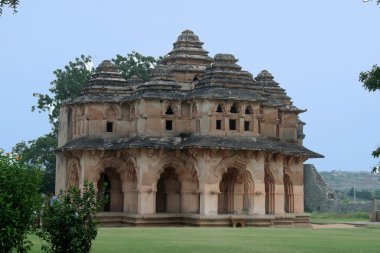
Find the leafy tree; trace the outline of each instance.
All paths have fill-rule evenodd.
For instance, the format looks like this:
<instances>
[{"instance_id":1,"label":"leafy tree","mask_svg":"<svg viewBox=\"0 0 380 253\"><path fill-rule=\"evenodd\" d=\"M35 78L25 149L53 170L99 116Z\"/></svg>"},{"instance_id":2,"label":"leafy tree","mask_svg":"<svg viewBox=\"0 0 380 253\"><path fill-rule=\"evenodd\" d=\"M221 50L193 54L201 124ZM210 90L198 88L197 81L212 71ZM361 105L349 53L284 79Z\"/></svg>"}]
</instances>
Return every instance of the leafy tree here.
<instances>
[{"instance_id":1,"label":"leafy tree","mask_svg":"<svg viewBox=\"0 0 380 253\"><path fill-rule=\"evenodd\" d=\"M71 187L66 192L62 192L56 200L52 199L45 204L42 227L38 234L44 241L48 242L49 245L43 245L42 248L46 253L87 253L91 251L92 241L97 235L97 224L94 219L96 211L100 202L96 200L96 195L93 183L89 183L85 182L82 193L79 188Z\"/></svg>"},{"instance_id":2,"label":"leafy tree","mask_svg":"<svg viewBox=\"0 0 380 253\"><path fill-rule=\"evenodd\" d=\"M36 216L42 205L40 193L41 183L41 172L38 168L28 165L21 160L18 155L14 155L10 153L5 154L0 149L0 253L8 253L14 251L21 253L27 252L31 248L31 243L27 238L27 234L32 231Z\"/></svg>"},{"instance_id":3,"label":"leafy tree","mask_svg":"<svg viewBox=\"0 0 380 253\"><path fill-rule=\"evenodd\" d=\"M0 0L0 17L2 14L2 10L4 6L8 6L8 7L13 9L14 13L17 12L17 5L19 5L19 0Z\"/></svg>"},{"instance_id":4,"label":"leafy tree","mask_svg":"<svg viewBox=\"0 0 380 253\"><path fill-rule=\"evenodd\" d=\"M43 172L43 192L48 193L52 193L55 191L55 187L54 183L55 179L55 165L56 159L54 149L57 145L57 136L51 133L40 137L27 143L23 141L17 144L12 150L13 154L14 153L20 154L20 160L25 163L31 166L39 166Z\"/></svg>"},{"instance_id":5,"label":"leafy tree","mask_svg":"<svg viewBox=\"0 0 380 253\"><path fill-rule=\"evenodd\" d=\"M363 83L363 87L367 90L371 92L372 92L380 90L380 67L376 65L374 65L370 71L362 72L359 75L359 80ZM377 148L377 149L372 152L372 156L376 158L380 158L380 147ZM379 164L373 168L371 172L380 172L380 164Z\"/></svg>"},{"instance_id":6,"label":"leafy tree","mask_svg":"<svg viewBox=\"0 0 380 253\"><path fill-rule=\"evenodd\" d=\"M122 74L126 80L134 75L141 77L145 81L149 81L149 70L154 67L157 63L157 61L154 57L141 55L140 53L133 51L127 55L127 57L117 54L115 59L112 59L113 62Z\"/></svg>"},{"instance_id":7,"label":"leafy tree","mask_svg":"<svg viewBox=\"0 0 380 253\"><path fill-rule=\"evenodd\" d=\"M63 101L68 99L72 99L78 96L83 88L83 84L88 81L93 73L93 70L88 66L91 62L91 56L80 55L82 56L79 58L75 58L75 61L71 61L62 69L58 69L53 72L56 77L56 79L51 82L51 87L49 90L51 95L47 94L35 93L32 95L38 98L37 103L37 108L39 112L49 112L49 121L52 125L53 134L56 135L58 130L59 118L59 111ZM32 106L32 111L36 111L36 106Z\"/></svg>"}]
</instances>

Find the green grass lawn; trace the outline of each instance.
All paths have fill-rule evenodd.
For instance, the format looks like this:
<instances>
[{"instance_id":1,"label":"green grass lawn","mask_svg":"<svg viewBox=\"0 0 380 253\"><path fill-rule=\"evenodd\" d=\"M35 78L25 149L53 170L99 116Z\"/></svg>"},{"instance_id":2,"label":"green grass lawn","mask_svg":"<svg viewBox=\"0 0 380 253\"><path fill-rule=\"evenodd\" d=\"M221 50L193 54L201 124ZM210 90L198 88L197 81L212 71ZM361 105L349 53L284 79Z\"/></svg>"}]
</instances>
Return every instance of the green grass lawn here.
<instances>
[{"instance_id":1,"label":"green grass lawn","mask_svg":"<svg viewBox=\"0 0 380 253\"><path fill-rule=\"evenodd\" d=\"M318 252L329 253L338 253L342 252L347 253L362 253L380 252L380 227L343 229L272 228L204 228L182 227L171 227L155 228L151 227L149 228L101 228L97 237L94 243L92 252L97 253L118 253L123 252L127 253L140 252L144 253L157 252L169 253L194 252L216 253L233 252L243 253L246 252L257 252L264 253L268 252L279 253L285 252L294 253L314 253ZM32 240L35 245L32 250L33 253L41 252L40 249L41 242L37 237L32 236Z\"/></svg>"},{"instance_id":2,"label":"green grass lawn","mask_svg":"<svg viewBox=\"0 0 380 253\"><path fill-rule=\"evenodd\" d=\"M332 224L336 223L353 222L368 222L369 220L369 213L367 212L358 212L342 214L332 213L326 213L312 212L311 215L311 223L319 223Z\"/></svg>"}]
</instances>

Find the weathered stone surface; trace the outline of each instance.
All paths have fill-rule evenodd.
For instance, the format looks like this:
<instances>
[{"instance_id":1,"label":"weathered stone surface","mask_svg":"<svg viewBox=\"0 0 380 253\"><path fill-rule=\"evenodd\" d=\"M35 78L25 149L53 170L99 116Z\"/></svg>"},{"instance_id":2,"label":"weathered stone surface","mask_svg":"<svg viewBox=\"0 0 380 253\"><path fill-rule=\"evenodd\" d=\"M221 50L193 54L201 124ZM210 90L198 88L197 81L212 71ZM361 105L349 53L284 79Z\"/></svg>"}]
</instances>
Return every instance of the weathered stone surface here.
<instances>
[{"instance_id":1,"label":"weathered stone surface","mask_svg":"<svg viewBox=\"0 0 380 253\"><path fill-rule=\"evenodd\" d=\"M178 37L173 49L152 72L150 81L145 83L137 77L124 80L110 61L102 62L78 98L65 102L60 111L59 146L57 150L56 190L65 189L71 185L82 187L84 180L94 181L98 193L108 194L110 201L104 208L105 214L100 215L115 223L142 224L170 224L219 225L244 224L248 226L266 226L271 225L304 226L309 220L308 215L304 214L303 163L306 159L324 157L302 146L304 123L300 121L298 115L304 111L297 108L269 72L262 72L254 79L251 73L242 70L232 54L218 54L213 58L209 57L198 37L191 30L186 30ZM116 217L112 212L121 212Z\"/></svg>"}]
</instances>

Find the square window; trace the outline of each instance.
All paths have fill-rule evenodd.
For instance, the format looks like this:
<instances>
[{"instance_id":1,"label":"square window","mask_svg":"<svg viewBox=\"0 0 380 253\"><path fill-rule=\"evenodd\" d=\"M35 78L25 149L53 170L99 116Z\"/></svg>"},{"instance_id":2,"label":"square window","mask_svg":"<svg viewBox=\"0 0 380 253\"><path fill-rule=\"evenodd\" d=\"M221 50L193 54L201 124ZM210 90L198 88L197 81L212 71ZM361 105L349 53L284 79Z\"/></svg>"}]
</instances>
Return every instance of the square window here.
<instances>
[{"instance_id":1,"label":"square window","mask_svg":"<svg viewBox=\"0 0 380 253\"><path fill-rule=\"evenodd\" d=\"M250 131L250 122L249 121L245 121L244 124L244 131Z\"/></svg>"},{"instance_id":2,"label":"square window","mask_svg":"<svg viewBox=\"0 0 380 253\"><path fill-rule=\"evenodd\" d=\"M106 127L106 132L113 132L113 122L107 122Z\"/></svg>"},{"instance_id":3,"label":"square window","mask_svg":"<svg viewBox=\"0 0 380 253\"><path fill-rule=\"evenodd\" d=\"M232 130L236 130L236 120L234 119L230 119L229 122L229 129Z\"/></svg>"},{"instance_id":4,"label":"square window","mask_svg":"<svg viewBox=\"0 0 380 253\"><path fill-rule=\"evenodd\" d=\"M217 130L221 130L222 128L222 120L216 120L216 128Z\"/></svg>"},{"instance_id":5,"label":"square window","mask_svg":"<svg viewBox=\"0 0 380 253\"><path fill-rule=\"evenodd\" d=\"M172 120L166 120L166 130L170 131L173 130L173 124Z\"/></svg>"}]
</instances>

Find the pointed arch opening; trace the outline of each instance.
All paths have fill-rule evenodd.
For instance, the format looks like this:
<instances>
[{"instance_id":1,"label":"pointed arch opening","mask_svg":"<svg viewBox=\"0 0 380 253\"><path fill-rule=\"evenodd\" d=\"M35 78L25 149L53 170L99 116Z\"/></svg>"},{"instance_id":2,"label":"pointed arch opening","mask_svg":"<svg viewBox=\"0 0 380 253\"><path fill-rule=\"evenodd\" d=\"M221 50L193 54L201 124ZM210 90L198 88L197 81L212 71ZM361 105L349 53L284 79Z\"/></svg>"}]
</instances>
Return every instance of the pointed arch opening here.
<instances>
[{"instance_id":1,"label":"pointed arch opening","mask_svg":"<svg viewBox=\"0 0 380 253\"><path fill-rule=\"evenodd\" d=\"M181 212L181 184L178 178L178 175L173 167L166 167L160 175L159 181L157 181L156 204L156 213L177 213Z\"/></svg>"},{"instance_id":2,"label":"pointed arch opening","mask_svg":"<svg viewBox=\"0 0 380 253\"><path fill-rule=\"evenodd\" d=\"M174 115L174 111L171 105L170 104L167 108L166 112L164 113L167 115Z\"/></svg>"},{"instance_id":3,"label":"pointed arch opening","mask_svg":"<svg viewBox=\"0 0 380 253\"><path fill-rule=\"evenodd\" d=\"M286 213L293 213L294 211L294 200L293 189L293 185L288 174L284 173L284 189L285 193L284 198L284 209Z\"/></svg>"},{"instance_id":4,"label":"pointed arch opening","mask_svg":"<svg viewBox=\"0 0 380 253\"><path fill-rule=\"evenodd\" d=\"M216 112L221 113L223 113L223 106L220 104L218 104L216 111Z\"/></svg>"},{"instance_id":5,"label":"pointed arch opening","mask_svg":"<svg viewBox=\"0 0 380 253\"><path fill-rule=\"evenodd\" d=\"M245 114L249 115L252 114L253 114L253 110L251 106L247 106L245 109Z\"/></svg>"},{"instance_id":6,"label":"pointed arch opening","mask_svg":"<svg viewBox=\"0 0 380 253\"><path fill-rule=\"evenodd\" d=\"M222 179L219 184L220 193L218 197L218 214L249 214L253 208L253 181L250 175L247 171L231 167L222 175Z\"/></svg>"},{"instance_id":7,"label":"pointed arch opening","mask_svg":"<svg viewBox=\"0 0 380 253\"><path fill-rule=\"evenodd\" d=\"M230 109L230 113L238 113L238 108L235 103L233 103Z\"/></svg>"},{"instance_id":8,"label":"pointed arch opening","mask_svg":"<svg viewBox=\"0 0 380 253\"><path fill-rule=\"evenodd\" d=\"M123 211L123 202L122 183L120 175L115 168L110 167L105 169L100 175L100 177L97 183L98 194L104 199L104 204L100 211L111 212L119 212Z\"/></svg>"},{"instance_id":9,"label":"pointed arch opening","mask_svg":"<svg viewBox=\"0 0 380 253\"><path fill-rule=\"evenodd\" d=\"M275 212L275 183L274 178L268 167L265 167L265 173L264 177L265 181L265 213L268 214L274 214Z\"/></svg>"}]
</instances>

